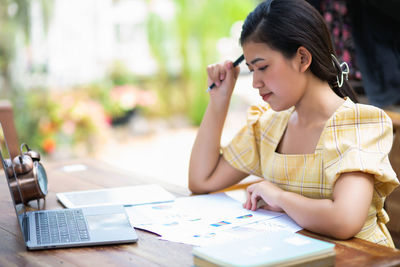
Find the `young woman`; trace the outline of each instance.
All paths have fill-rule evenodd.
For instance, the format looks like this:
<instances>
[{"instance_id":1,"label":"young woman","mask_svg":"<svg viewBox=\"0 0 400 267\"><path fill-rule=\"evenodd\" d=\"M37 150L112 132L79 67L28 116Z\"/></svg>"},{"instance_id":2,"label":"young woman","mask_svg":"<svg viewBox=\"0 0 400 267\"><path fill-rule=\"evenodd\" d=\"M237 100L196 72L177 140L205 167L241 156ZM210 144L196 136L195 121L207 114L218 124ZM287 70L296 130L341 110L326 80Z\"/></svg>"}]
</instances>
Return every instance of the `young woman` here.
<instances>
[{"instance_id":1,"label":"young woman","mask_svg":"<svg viewBox=\"0 0 400 267\"><path fill-rule=\"evenodd\" d=\"M339 239L347 239L354 236L384 245L393 247L393 242L385 225L389 219L383 208L385 198L399 183L387 157L392 144L392 121L383 111L373 106L356 104L355 96L345 80L346 73L345 64L339 64L333 50L330 36L323 19L314 8L302 0L276 0L261 3L245 20L240 39L246 63L253 75L253 87L258 90L266 105L250 107L248 114L248 122L227 147L220 148L220 139L230 100L240 68L234 68L232 62L211 65L207 68L209 84L215 83L216 87L210 91L210 100L192 150L189 169L189 189L195 193L205 193L222 189L237 183L250 174L262 176L265 180L247 187L247 201L243 204L246 209L255 210L259 200L265 200L265 209L285 212L303 228Z\"/></svg>"}]
</instances>

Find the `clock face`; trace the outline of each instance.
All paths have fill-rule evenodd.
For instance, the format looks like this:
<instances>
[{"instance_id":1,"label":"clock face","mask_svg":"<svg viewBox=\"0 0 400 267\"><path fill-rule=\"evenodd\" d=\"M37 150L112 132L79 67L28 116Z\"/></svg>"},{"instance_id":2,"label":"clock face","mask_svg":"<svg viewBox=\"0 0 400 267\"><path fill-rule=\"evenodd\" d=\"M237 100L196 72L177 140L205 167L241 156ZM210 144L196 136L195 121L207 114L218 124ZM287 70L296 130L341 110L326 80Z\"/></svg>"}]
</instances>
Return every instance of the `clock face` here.
<instances>
[{"instance_id":1,"label":"clock face","mask_svg":"<svg viewBox=\"0 0 400 267\"><path fill-rule=\"evenodd\" d=\"M44 168L41 163L36 163L38 164L35 164L37 168L37 178L40 189L44 195L47 195L48 188L47 190L48 183L47 176Z\"/></svg>"}]
</instances>

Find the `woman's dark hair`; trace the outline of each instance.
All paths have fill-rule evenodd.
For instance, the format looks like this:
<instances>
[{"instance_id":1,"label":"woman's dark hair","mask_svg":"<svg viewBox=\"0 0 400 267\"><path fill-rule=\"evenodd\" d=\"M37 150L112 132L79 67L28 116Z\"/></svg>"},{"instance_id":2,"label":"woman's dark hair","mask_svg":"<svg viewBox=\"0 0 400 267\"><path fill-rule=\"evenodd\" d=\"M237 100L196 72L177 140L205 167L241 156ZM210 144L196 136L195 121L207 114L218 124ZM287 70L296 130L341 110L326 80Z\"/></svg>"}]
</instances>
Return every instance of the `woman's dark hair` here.
<instances>
[{"instance_id":1,"label":"woman's dark hair","mask_svg":"<svg viewBox=\"0 0 400 267\"><path fill-rule=\"evenodd\" d=\"M239 43L242 45L249 41L260 43L265 43L273 49L281 52L287 58L293 58L300 46L304 47L312 54L312 61L310 67L311 72L320 79L327 82L337 95L341 97L349 96L354 102L358 102L357 97L355 93L347 81L344 81L342 87L338 87L337 76L342 76L342 70L337 60L333 60L335 53L332 43L331 37L323 18L315 8L303 0L268 0L259 4L247 17L243 25Z\"/></svg>"}]
</instances>

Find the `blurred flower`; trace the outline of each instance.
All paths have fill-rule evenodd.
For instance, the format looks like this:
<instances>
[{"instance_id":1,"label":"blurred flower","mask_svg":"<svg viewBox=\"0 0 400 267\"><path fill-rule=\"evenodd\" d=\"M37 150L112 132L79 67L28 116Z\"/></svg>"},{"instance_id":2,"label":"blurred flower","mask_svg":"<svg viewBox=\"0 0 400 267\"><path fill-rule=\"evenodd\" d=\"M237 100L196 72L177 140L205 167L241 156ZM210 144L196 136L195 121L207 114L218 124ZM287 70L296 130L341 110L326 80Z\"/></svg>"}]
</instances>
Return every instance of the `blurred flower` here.
<instances>
[{"instance_id":1,"label":"blurred flower","mask_svg":"<svg viewBox=\"0 0 400 267\"><path fill-rule=\"evenodd\" d=\"M357 79L358 78L360 81L362 79L362 75L360 71L356 71L355 75Z\"/></svg>"},{"instance_id":2,"label":"blurred flower","mask_svg":"<svg viewBox=\"0 0 400 267\"><path fill-rule=\"evenodd\" d=\"M55 151L56 147L56 143L54 139L50 137L46 138L45 138L42 143L42 147L45 152L49 154L50 154Z\"/></svg>"},{"instance_id":3,"label":"blurred flower","mask_svg":"<svg viewBox=\"0 0 400 267\"><path fill-rule=\"evenodd\" d=\"M33 147L40 147L41 151L50 154L56 151L64 148L73 149L73 153L81 151L83 156L86 153L95 153L98 148L110 137L110 130L112 125L117 125L117 120L121 124L127 122L120 118L125 118L129 119L135 112L137 107L148 107L156 103L157 98L154 92L143 90L130 84L120 85L117 86L113 83L103 82L62 90L47 88L40 90L31 90L25 97L26 101L23 106L28 112L24 118L23 124L31 127L22 138Z\"/></svg>"},{"instance_id":4,"label":"blurred flower","mask_svg":"<svg viewBox=\"0 0 400 267\"><path fill-rule=\"evenodd\" d=\"M43 117L39 119L39 131L44 135L49 135L53 133L57 130L56 127L56 126L49 118Z\"/></svg>"},{"instance_id":5,"label":"blurred flower","mask_svg":"<svg viewBox=\"0 0 400 267\"><path fill-rule=\"evenodd\" d=\"M137 103L137 99L136 95L137 89L130 85L124 85L122 86L117 86L112 89L110 93L110 96L112 100L113 101L121 108L124 110L129 110L134 109Z\"/></svg>"},{"instance_id":6,"label":"blurred flower","mask_svg":"<svg viewBox=\"0 0 400 267\"><path fill-rule=\"evenodd\" d=\"M340 29L336 27L333 29L333 35L336 37L338 37L340 32Z\"/></svg>"},{"instance_id":7,"label":"blurred flower","mask_svg":"<svg viewBox=\"0 0 400 267\"><path fill-rule=\"evenodd\" d=\"M332 14L328 12L327 13L326 12L324 16L326 21L327 22L329 23L332 22L333 18L332 19Z\"/></svg>"},{"instance_id":8,"label":"blurred flower","mask_svg":"<svg viewBox=\"0 0 400 267\"><path fill-rule=\"evenodd\" d=\"M110 93L110 98L117 106L125 111L133 110L136 106L147 107L156 104L156 95L152 92L147 90L143 90L134 86L126 84L127 85L117 86L112 89Z\"/></svg>"},{"instance_id":9,"label":"blurred flower","mask_svg":"<svg viewBox=\"0 0 400 267\"><path fill-rule=\"evenodd\" d=\"M349 62L351 61L351 57L349 51L347 50L343 50L343 54L342 56L344 61Z\"/></svg>"},{"instance_id":10,"label":"blurred flower","mask_svg":"<svg viewBox=\"0 0 400 267\"><path fill-rule=\"evenodd\" d=\"M137 104L140 106L145 107L149 107L155 105L157 100L157 97L153 91L143 90L139 90L137 93Z\"/></svg>"},{"instance_id":11,"label":"blurred flower","mask_svg":"<svg viewBox=\"0 0 400 267\"><path fill-rule=\"evenodd\" d=\"M346 40L350 38L351 38L350 31L347 29L343 29L342 34L343 39L347 39Z\"/></svg>"},{"instance_id":12,"label":"blurred flower","mask_svg":"<svg viewBox=\"0 0 400 267\"><path fill-rule=\"evenodd\" d=\"M62 131L69 136L72 136L75 131L76 127L76 123L74 121L70 120L66 120L66 122L65 120L62 126Z\"/></svg>"}]
</instances>

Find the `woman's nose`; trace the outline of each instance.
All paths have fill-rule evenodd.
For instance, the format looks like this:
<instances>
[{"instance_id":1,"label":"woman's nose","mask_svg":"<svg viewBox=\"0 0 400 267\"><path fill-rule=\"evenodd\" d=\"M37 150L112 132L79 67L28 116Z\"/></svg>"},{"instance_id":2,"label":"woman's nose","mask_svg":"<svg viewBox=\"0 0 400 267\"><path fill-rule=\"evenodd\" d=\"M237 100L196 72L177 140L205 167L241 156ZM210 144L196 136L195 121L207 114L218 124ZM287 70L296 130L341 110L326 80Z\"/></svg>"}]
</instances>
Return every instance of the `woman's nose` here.
<instances>
[{"instance_id":1,"label":"woman's nose","mask_svg":"<svg viewBox=\"0 0 400 267\"><path fill-rule=\"evenodd\" d=\"M262 87L263 85L263 84L262 80L258 78L254 73L253 76L253 81L252 85L254 89L258 89Z\"/></svg>"}]
</instances>

